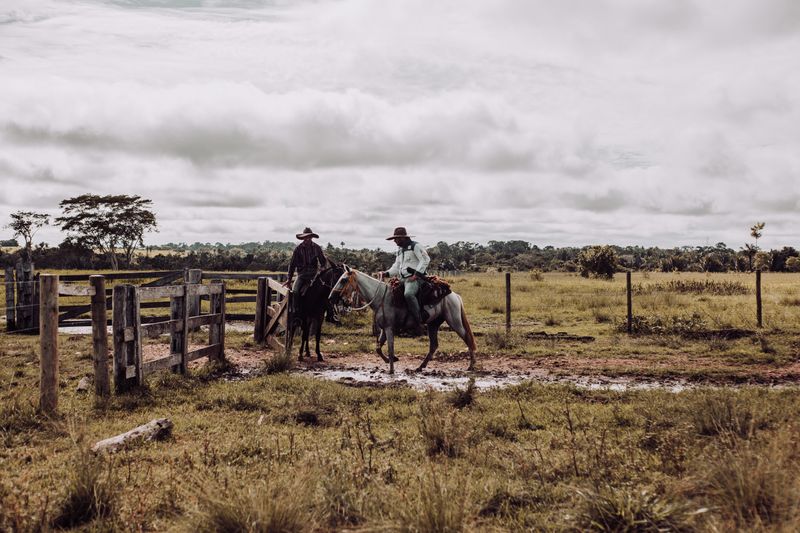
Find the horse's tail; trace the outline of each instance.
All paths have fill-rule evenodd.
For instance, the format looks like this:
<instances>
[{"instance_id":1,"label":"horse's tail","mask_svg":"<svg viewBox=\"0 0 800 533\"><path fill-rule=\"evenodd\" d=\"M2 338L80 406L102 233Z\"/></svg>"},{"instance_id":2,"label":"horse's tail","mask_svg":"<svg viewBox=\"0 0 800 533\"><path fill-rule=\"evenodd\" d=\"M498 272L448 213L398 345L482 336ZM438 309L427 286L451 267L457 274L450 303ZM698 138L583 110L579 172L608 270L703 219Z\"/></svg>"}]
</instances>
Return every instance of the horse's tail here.
<instances>
[{"instance_id":1,"label":"horse's tail","mask_svg":"<svg viewBox=\"0 0 800 533\"><path fill-rule=\"evenodd\" d=\"M474 352L477 348L475 338L465 312L463 301L461 301L461 318L465 331L466 342L470 350Z\"/></svg>"}]
</instances>

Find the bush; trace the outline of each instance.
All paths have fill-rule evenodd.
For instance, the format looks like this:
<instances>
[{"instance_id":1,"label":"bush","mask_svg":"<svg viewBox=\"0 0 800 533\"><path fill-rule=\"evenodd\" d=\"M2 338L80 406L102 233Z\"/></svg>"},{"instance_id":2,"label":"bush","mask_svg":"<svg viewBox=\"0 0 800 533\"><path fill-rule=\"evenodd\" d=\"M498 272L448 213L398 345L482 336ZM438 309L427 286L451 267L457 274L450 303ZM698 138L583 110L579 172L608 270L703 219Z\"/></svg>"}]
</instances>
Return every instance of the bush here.
<instances>
[{"instance_id":1,"label":"bush","mask_svg":"<svg viewBox=\"0 0 800 533\"><path fill-rule=\"evenodd\" d=\"M635 315L632 321L632 333L643 335L681 335L690 336L707 330L707 325L704 319L699 314L695 313L691 315L678 315L667 317ZM627 322L623 321L616 326L619 332L627 332Z\"/></svg>"},{"instance_id":2,"label":"bush","mask_svg":"<svg viewBox=\"0 0 800 533\"><path fill-rule=\"evenodd\" d=\"M618 260L615 250L611 246L606 245L602 246L594 246L585 248L579 253L578 258L581 276L586 277L591 276L608 279L612 279L617 268Z\"/></svg>"},{"instance_id":3,"label":"bush","mask_svg":"<svg viewBox=\"0 0 800 533\"><path fill-rule=\"evenodd\" d=\"M578 490L581 503L576 519L579 529L583 531L626 532L658 532L662 531L685 532L695 531L695 522L697 515L705 511L693 509L685 502L675 502L646 490L636 491L608 487L599 491L585 490Z\"/></svg>"},{"instance_id":4,"label":"bush","mask_svg":"<svg viewBox=\"0 0 800 533\"><path fill-rule=\"evenodd\" d=\"M668 292L688 294L708 294L720 296L735 295L745 295L751 293L750 289L743 283L738 281L694 280L684 280L678 279L660 283L646 284L637 284L632 287L632 291L636 294L649 294L655 292Z\"/></svg>"}]
</instances>

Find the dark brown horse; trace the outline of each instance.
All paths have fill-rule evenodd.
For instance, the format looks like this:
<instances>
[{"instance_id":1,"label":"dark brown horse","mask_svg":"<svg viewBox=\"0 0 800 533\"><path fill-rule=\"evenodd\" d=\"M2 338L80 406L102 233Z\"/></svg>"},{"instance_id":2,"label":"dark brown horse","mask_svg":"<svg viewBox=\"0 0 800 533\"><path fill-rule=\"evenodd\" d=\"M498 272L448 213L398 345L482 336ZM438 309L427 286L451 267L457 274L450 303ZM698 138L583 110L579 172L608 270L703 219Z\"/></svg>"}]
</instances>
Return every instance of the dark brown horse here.
<instances>
[{"instance_id":1,"label":"dark brown horse","mask_svg":"<svg viewBox=\"0 0 800 533\"><path fill-rule=\"evenodd\" d=\"M297 300L291 318L287 348L291 350L291 347L296 329L301 328L301 343L298 356L301 361L304 356L310 357L309 337L312 331L315 335L317 360L322 362L323 356L320 350L320 341L324 319L326 311L331 312L329 298L332 288L344 271L343 267L331 262L329 267L319 272L307 289L301 294L292 296Z\"/></svg>"}]
</instances>

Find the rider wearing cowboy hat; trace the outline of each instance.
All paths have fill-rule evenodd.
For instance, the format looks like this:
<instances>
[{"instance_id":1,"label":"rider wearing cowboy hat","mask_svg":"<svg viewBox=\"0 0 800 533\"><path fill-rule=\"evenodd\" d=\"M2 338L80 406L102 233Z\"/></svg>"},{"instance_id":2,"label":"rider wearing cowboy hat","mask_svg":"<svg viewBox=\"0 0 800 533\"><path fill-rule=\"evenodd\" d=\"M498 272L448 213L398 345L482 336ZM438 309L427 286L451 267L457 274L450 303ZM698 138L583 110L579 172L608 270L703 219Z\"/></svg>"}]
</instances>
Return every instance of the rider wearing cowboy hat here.
<instances>
[{"instance_id":1,"label":"rider wearing cowboy hat","mask_svg":"<svg viewBox=\"0 0 800 533\"><path fill-rule=\"evenodd\" d=\"M404 285L404 295L409 311L418 324L422 324L421 312L417 296L420 286L420 281L417 274L425 274L430 261L430 257L424 248L418 243L412 240L413 235L408 235L406 228L398 226L387 240L394 240L398 247L396 254L396 260L390 269L383 274L390 276L398 276Z\"/></svg>"},{"instance_id":2,"label":"rider wearing cowboy hat","mask_svg":"<svg viewBox=\"0 0 800 533\"><path fill-rule=\"evenodd\" d=\"M287 286L292 284L292 279L296 270L297 274L297 278L294 282L292 289L294 294L301 295L312 282L319 269L328 263L328 261L321 247L311 240L320 237L309 228L307 226L303 232L295 236L302 241L295 249L293 253L288 272Z\"/></svg>"}]
</instances>

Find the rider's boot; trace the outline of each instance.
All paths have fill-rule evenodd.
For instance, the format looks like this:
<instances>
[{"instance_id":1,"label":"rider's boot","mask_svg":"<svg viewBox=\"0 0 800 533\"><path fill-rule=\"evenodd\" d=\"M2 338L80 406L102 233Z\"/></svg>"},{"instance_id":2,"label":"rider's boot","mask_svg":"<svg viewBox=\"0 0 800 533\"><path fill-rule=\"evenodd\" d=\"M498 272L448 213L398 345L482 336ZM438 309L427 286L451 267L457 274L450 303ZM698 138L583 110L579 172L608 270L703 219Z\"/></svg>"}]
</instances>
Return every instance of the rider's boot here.
<instances>
[{"instance_id":1,"label":"rider's boot","mask_svg":"<svg viewBox=\"0 0 800 533\"><path fill-rule=\"evenodd\" d=\"M407 300L409 311L414 321L414 324L410 332L413 336L421 336L426 334L419 303L416 297L412 297Z\"/></svg>"}]
</instances>

